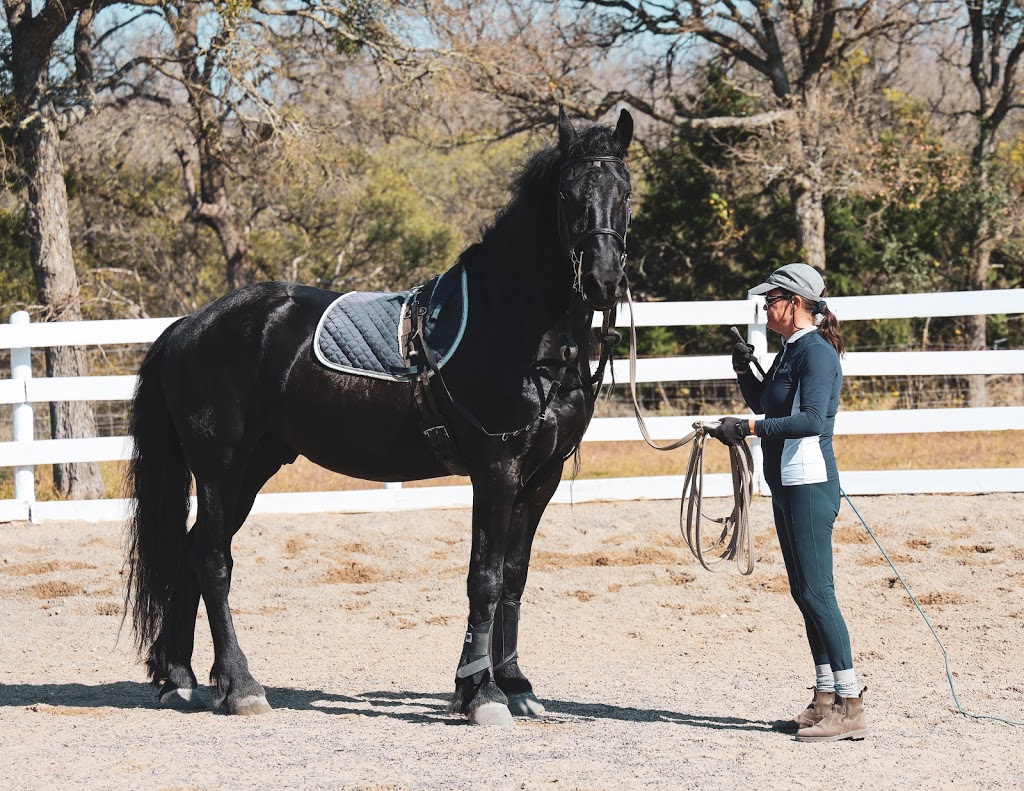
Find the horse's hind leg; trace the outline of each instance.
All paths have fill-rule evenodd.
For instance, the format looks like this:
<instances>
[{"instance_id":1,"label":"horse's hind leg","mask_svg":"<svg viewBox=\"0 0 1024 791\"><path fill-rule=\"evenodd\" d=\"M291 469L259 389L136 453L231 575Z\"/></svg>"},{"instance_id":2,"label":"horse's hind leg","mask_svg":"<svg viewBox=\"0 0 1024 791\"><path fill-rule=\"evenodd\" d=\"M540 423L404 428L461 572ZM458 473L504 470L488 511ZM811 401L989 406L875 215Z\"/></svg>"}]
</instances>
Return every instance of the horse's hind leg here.
<instances>
[{"instance_id":1,"label":"horse's hind leg","mask_svg":"<svg viewBox=\"0 0 1024 791\"><path fill-rule=\"evenodd\" d=\"M199 510L192 546L191 558L199 578L202 595L205 602L213 639L215 656L210 676L212 684L217 686L224 709L231 714L259 714L270 710L264 689L249 671L247 660L238 642L228 602L233 564L231 552L231 540L250 510L257 491L281 464L282 458L257 453L245 463L246 475L238 475L235 464L213 480L202 480L197 474L197 491Z\"/></svg>"},{"instance_id":2,"label":"horse's hind leg","mask_svg":"<svg viewBox=\"0 0 1024 791\"><path fill-rule=\"evenodd\" d=\"M200 550L194 548L196 537L205 533L199 521L187 536L187 555L192 561L183 569L181 586L170 616L150 651L149 663L152 672L164 680L159 696L162 705L174 707L189 707L201 703L196 698L197 681L191 665L194 643L196 619L200 597L200 584L197 569L201 567ZM248 463L235 511L231 535L238 531L250 511L256 495L269 478L278 470L283 462L294 460L295 456L284 447L275 447L268 441L261 441Z\"/></svg>"},{"instance_id":3,"label":"horse's hind leg","mask_svg":"<svg viewBox=\"0 0 1024 791\"><path fill-rule=\"evenodd\" d=\"M536 696L529 681L522 672L518 663L518 633L521 598L526 584L533 539L542 516L560 481L563 462L556 458L549 467L535 474L517 499L512 514L503 570L503 588L502 597L495 614L491 649L496 683L507 697L509 709L513 715L537 715L546 711Z\"/></svg>"},{"instance_id":4,"label":"horse's hind leg","mask_svg":"<svg viewBox=\"0 0 1024 791\"><path fill-rule=\"evenodd\" d=\"M199 580L189 564L181 571L179 588L160 633L150 649L147 663L152 678L156 681L164 680L158 696L161 705L176 708L188 708L201 705L201 701L196 697L197 680L190 664L194 646L195 625L200 595ZM190 557L193 531L186 538L186 551Z\"/></svg>"}]
</instances>

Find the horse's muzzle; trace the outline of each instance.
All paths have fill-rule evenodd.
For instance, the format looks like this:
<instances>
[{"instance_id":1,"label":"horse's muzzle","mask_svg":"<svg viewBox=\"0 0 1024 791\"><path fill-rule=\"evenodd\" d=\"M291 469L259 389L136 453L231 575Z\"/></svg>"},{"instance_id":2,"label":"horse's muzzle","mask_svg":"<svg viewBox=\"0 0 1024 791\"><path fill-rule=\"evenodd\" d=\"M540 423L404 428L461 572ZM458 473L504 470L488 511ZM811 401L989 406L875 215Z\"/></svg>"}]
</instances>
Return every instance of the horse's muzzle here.
<instances>
[{"instance_id":1,"label":"horse's muzzle","mask_svg":"<svg viewBox=\"0 0 1024 791\"><path fill-rule=\"evenodd\" d=\"M607 310L617 302L624 281L625 269L625 255L619 240L609 235L593 236L583 253L579 278L579 288L586 302L596 310Z\"/></svg>"},{"instance_id":2,"label":"horse's muzzle","mask_svg":"<svg viewBox=\"0 0 1024 791\"><path fill-rule=\"evenodd\" d=\"M596 311L607 310L616 304L621 294L621 286L624 280L623 273L620 269L618 278L613 282L595 277L591 275L584 275L581 284L581 289L584 301Z\"/></svg>"}]
</instances>

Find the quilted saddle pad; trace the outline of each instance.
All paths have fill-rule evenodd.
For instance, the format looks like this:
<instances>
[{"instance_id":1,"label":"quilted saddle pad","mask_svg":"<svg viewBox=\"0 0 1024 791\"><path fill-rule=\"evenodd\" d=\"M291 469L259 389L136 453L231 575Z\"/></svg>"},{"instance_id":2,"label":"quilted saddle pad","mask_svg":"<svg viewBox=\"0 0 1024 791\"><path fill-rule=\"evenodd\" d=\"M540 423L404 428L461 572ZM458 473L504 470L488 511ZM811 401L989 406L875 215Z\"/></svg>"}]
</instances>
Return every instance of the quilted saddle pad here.
<instances>
[{"instance_id":1,"label":"quilted saddle pad","mask_svg":"<svg viewBox=\"0 0 1024 791\"><path fill-rule=\"evenodd\" d=\"M404 356L405 339L402 335L403 320L413 294L418 294L419 302L427 305L424 336L440 368L454 355L463 336L468 318L468 288L466 272L459 263L443 274L412 290L401 292L349 292L342 295L329 306L319 320L314 340L314 352L324 366L347 373L396 381L408 381L418 373Z\"/></svg>"}]
</instances>

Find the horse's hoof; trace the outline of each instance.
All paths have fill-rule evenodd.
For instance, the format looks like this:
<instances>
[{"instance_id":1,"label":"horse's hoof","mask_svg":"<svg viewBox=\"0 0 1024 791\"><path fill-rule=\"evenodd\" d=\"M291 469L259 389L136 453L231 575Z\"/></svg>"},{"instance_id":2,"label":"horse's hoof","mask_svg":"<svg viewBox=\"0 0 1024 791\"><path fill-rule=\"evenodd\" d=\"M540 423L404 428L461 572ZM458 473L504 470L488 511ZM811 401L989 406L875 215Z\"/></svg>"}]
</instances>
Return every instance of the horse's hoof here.
<instances>
[{"instance_id":1,"label":"horse's hoof","mask_svg":"<svg viewBox=\"0 0 1024 791\"><path fill-rule=\"evenodd\" d=\"M268 713L272 710L264 695L248 695L235 700L229 699L225 701L225 707L228 714L235 715L256 715Z\"/></svg>"},{"instance_id":2,"label":"horse's hoof","mask_svg":"<svg viewBox=\"0 0 1024 791\"><path fill-rule=\"evenodd\" d=\"M185 688L175 687L160 693L159 702L162 707L186 711L199 710L207 707L202 692L196 688Z\"/></svg>"},{"instance_id":3,"label":"horse's hoof","mask_svg":"<svg viewBox=\"0 0 1024 791\"><path fill-rule=\"evenodd\" d=\"M543 714L546 710L544 706L531 691L523 693L508 695L508 707L512 715L517 716L537 716Z\"/></svg>"},{"instance_id":4,"label":"horse's hoof","mask_svg":"<svg viewBox=\"0 0 1024 791\"><path fill-rule=\"evenodd\" d=\"M467 713L470 724L475 725L498 726L511 726L515 724L508 706L497 702L489 702L483 704Z\"/></svg>"}]
</instances>

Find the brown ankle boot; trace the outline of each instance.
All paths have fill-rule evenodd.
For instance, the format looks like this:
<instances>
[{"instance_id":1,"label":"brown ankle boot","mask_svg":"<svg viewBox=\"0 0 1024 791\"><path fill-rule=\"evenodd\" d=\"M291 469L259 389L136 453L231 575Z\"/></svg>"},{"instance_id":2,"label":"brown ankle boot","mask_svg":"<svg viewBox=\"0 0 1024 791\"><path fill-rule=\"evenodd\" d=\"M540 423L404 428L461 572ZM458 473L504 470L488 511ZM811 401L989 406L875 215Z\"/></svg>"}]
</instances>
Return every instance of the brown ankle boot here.
<instances>
[{"instance_id":1,"label":"brown ankle boot","mask_svg":"<svg viewBox=\"0 0 1024 791\"><path fill-rule=\"evenodd\" d=\"M869 732L865 711L863 705L866 686L857 698L847 698L837 697L831 711L813 726L800 729L795 737L798 742L828 742L846 739L859 740L865 738Z\"/></svg>"},{"instance_id":2,"label":"brown ankle boot","mask_svg":"<svg viewBox=\"0 0 1024 791\"><path fill-rule=\"evenodd\" d=\"M786 720L779 720L771 725L775 730L790 733L796 733L799 729L810 727L820 721L824 716L830 712L836 697L834 691L820 691L815 689L812 701L792 719Z\"/></svg>"}]
</instances>

